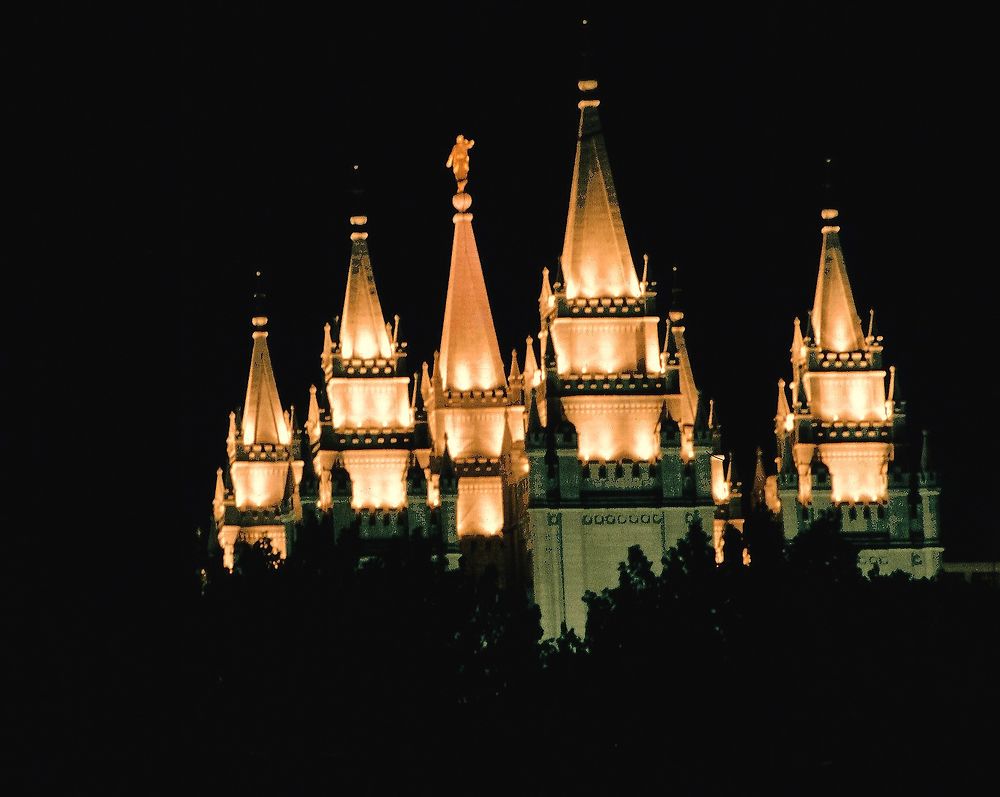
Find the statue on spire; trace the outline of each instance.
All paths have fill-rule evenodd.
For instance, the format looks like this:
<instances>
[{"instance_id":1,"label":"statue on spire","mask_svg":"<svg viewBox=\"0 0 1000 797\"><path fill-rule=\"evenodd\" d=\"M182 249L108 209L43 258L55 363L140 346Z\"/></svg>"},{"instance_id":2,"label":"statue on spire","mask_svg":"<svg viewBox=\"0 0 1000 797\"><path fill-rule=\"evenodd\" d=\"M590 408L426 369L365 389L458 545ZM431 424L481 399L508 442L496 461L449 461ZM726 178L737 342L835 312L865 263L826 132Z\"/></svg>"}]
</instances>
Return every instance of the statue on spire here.
<instances>
[{"instance_id":1,"label":"statue on spire","mask_svg":"<svg viewBox=\"0 0 1000 797\"><path fill-rule=\"evenodd\" d=\"M474 140L467 139L460 133L456 138L456 142L452 149L445 166L452 169L458 185L458 191L463 192L468 180L470 160L468 154L468 150L474 146Z\"/></svg>"}]
</instances>

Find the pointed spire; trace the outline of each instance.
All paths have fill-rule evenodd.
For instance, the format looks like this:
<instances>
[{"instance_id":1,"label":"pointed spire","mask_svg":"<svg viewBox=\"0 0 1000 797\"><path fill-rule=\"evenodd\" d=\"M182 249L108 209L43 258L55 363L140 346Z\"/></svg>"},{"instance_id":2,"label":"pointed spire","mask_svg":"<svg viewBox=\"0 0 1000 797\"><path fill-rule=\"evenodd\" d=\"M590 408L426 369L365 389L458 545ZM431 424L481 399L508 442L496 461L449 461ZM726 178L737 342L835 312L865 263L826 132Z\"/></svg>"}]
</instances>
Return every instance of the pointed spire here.
<instances>
[{"instance_id":1,"label":"pointed spire","mask_svg":"<svg viewBox=\"0 0 1000 797\"><path fill-rule=\"evenodd\" d=\"M217 476L213 503L217 505L221 504L225 498L225 488L223 478L223 468L217 468Z\"/></svg>"},{"instance_id":2,"label":"pointed spire","mask_svg":"<svg viewBox=\"0 0 1000 797\"><path fill-rule=\"evenodd\" d=\"M263 444L279 444L288 445L291 437L286 418L281 406L267 344L267 316L263 314L259 304L264 297L261 289L254 295L258 306L252 321L254 327L253 346L247 389L242 416L242 440L244 445Z\"/></svg>"},{"instance_id":3,"label":"pointed spire","mask_svg":"<svg viewBox=\"0 0 1000 797\"><path fill-rule=\"evenodd\" d=\"M413 377L413 384L411 392L410 406L411 414L416 410L418 391L418 385L420 381L420 374L418 374Z\"/></svg>"},{"instance_id":4,"label":"pointed spire","mask_svg":"<svg viewBox=\"0 0 1000 797\"><path fill-rule=\"evenodd\" d=\"M766 495L767 477L764 468L761 448L757 446L756 453L756 463L752 490L751 495L751 506L757 508L766 505Z\"/></svg>"},{"instance_id":5,"label":"pointed spire","mask_svg":"<svg viewBox=\"0 0 1000 797\"><path fill-rule=\"evenodd\" d=\"M468 212L472 200L468 193L461 191L452 198L455 209L453 245L440 352L440 362L435 367L435 379L440 371L441 383L445 389L467 390L487 390L506 387L506 381L472 224L472 214Z\"/></svg>"},{"instance_id":6,"label":"pointed spire","mask_svg":"<svg viewBox=\"0 0 1000 797\"><path fill-rule=\"evenodd\" d=\"M227 438L227 453L231 460L234 456L237 437L236 414L235 410L229 413L229 424Z\"/></svg>"},{"instance_id":7,"label":"pointed spire","mask_svg":"<svg viewBox=\"0 0 1000 797\"><path fill-rule=\"evenodd\" d=\"M549 280L549 269L543 266L542 273L542 280L540 293L538 299L540 316L544 317L548 311L550 299L552 295L552 289Z\"/></svg>"},{"instance_id":8,"label":"pointed spire","mask_svg":"<svg viewBox=\"0 0 1000 797\"><path fill-rule=\"evenodd\" d=\"M932 472L932 468L929 444L929 433L927 429L923 429L922 432L922 443L920 461L920 468L922 473L927 474Z\"/></svg>"},{"instance_id":9,"label":"pointed spire","mask_svg":"<svg viewBox=\"0 0 1000 797\"><path fill-rule=\"evenodd\" d=\"M306 430L311 443L318 439L320 430L320 415L317 397L317 389L314 384L310 386L310 395L306 426Z\"/></svg>"},{"instance_id":10,"label":"pointed spire","mask_svg":"<svg viewBox=\"0 0 1000 797\"><path fill-rule=\"evenodd\" d=\"M597 109L601 101L595 97L598 84L589 73L577 84L581 92L578 138L561 262L568 298L640 296L640 288L626 236Z\"/></svg>"},{"instance_id":11,"label":"pointed spire","mask_svg":"<svg viewBox=\"0 0 1000 797\"><path fill-rule=\"evenodd\" d=\"M421 397L425 406L427 405L431 396L432 386L432 381L429 374L428 362L424 361L422 367L420 383Z\"/></svg>"},{"instance_id":12,"label":"pointed spire","mask_svg":"<svg viewBox=\"0 0 1000 797\"><path fill-rule=\"evenodd\" d=\"M522 376L518 363L518 357L516 349L513 349L511 353L511 364L508 376L508 382L512 403L520 403L523 391Z\"/></svg>"},{"instance_id":13,"label":"pointed spire","mask_svg":"<svg viewBox=\"0 0 1000 797\"><path fill-rule=\"evenodd\" d=\"M533 340L531 336L527 336L525 340L526 342L526 351L524 373L523 371L525 389L527 390L535 386L538 380L538 367L533 346Z\"/></svg>"},{"instance_id":14,"label":"pointed spire","mask_svg":"<svg viewBox=\"0 0 1000 797\"><path fill-rule=\"evenodd\" d=\"M323 348L321 358L321 368L325 371L331 367L332 361L333 344L331 334L331 326L328 321L324 326L324 337Z\"/></svg>"},{"instance_id":15,"label":"pointed spire","mask_svg":"<svg viewBox=\"0 0 1000 797\"><path fill-rule=\"evenodd\" d=\"M435 350L433 358L433 376L431 382L432 389L435 396L439 396L443 391L443 382L440 364L440 352Z\"/></svg>"},{"instance_id":16,"label":"pointed spire","mask_svg":"<svg viewBox=\"0 0 1000 797\"><path fill-rule=\"evenodd\" d=\"M367 242L368 234L366 230L367 216L355 215L349 219L354 229L351 234L352 248L341 324L339 334L341 355L347 359L355 358L366 359L382 358L387 360L391 355L391 327L385 322L375 284Z\"/></svg>"},{"instance_id":17,"label":"pointed spire","mask_svg":"<svg viewBox=\"0 0 1000 797\"><path fill-rule=\"evenodd\" d=\"M515 348L511 350L511 364L508 375L508 382L510 383L520 379L521 373L518 362L518 354Z\"/></svg>"},{"instance_id":18,"label":"pointed spire","mask_svg":"<svg viewBox=\"0 0 1000 797\"><path fill-rule=\"evenodd\" d=\"M793 366L797 366L801 364L804 359L803 355L804 341L801 328L800 319L796 317L793 323L793 340L790 348L791 360Z\"/></svg>"},{"instance_id":19,"label":"pointed spire","mask_svg":"<svg viewBox=\"0 0 1000 797\"><path fill-rule=\"evenodd\" d=\"M817 345L826 351L847 352L863 349L864 339L845 265L844 258L839 239L839 226L833 223L839 214L835 209L823 209L821 216L825 223L822 229L823 241L812 319Z\"/></svg>"},{"instance_id":20,"label":"pointed spire","mask_svg":"<svg viewBox=\"0 0 1000 797\"><path fill-rule=\"evenodd\" d=\"M787 395L785 389L785 380L779 378L778 383L778 390L776 416L777 423L783 425L787 417L791 412L787 399Z\"/></svg>"}]
</instances>

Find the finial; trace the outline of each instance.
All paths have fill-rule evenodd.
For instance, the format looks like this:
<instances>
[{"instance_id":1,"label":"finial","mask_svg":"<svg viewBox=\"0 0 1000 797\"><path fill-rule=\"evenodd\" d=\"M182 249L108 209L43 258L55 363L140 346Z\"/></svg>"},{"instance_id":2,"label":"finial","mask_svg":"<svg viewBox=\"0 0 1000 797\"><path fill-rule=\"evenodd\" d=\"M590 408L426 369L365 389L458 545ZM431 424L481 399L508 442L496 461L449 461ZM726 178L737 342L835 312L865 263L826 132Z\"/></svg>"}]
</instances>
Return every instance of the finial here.
<instances>
[{"instance_id":1,"label":"finial","mask_svg":"<svg viewBox=\"0 0 1000 797\"><path fill-rule=\"evenodd\" d=\"M875 313L874 308L870 308L870 314L869 325L867 335L869 339L873 338L874 320Z\"/></svg>"},{"instance_id":2,"label":"finial","mask_svg":"<svg viewBox=\"0 0 1000 797\"><path fill-rule=\"evenodd\" d=\"M262 271L258 269L255 273L253 296L252 302L253 308L252 313L252 324L254 327L262 330L266 328L268 321L264 308L266 297L266 293L263 286L263 278Z\"/></svg>"},{"instance_id":3,"label":"finial","mask_svg":"<svg viewBox=\"0 0 1000 797\"><path fill-rule=\"evenodd\" d=\"M708 427L710 430L713 426L714 416L714 399L709 399L709 408Z\"/></svg>"},{"instance_id":4,"label":"finial","mask_svg":"<svg viewBox=\"0 0 1000 797\"><path fill-rule=\"evenodd\" d=\"M468 198L465 208L460 208L457 197L463 194L469 177L470 161L468 152L475 144L474 140L465 138L464 134L459 134L445 165L452 170L457 183L457 194L454 203L459 212L465 212L471 203L471 198Z\"/></svg>"},{"instance_id":5,"label":"finial","mask_svg":"<svg viewBox=\"0 0 1000 797\"><path fill-rule=\"evenodd\" d=\"M350 193L351 197L350 202L351 215L349 220L352 227L359 228L351 232L351 241L364 240L368 237L364 228L368 220L365 212L364 189L359 164L353 164L352 168Z\"/></svg>"},{"instance_id":6,"label":"finial","mask_svg":"<svg viewBox=\"0 0 1000 797\"><path fill-rule=\"evenodd\" d=\"M391 338L393 346L395 346L397 342L398 338L398 330L399 326L400 318L399 314L394 314L394 325Z\"/></svg>"},{"instance_id":7,"label":"finial","mask_svg":"<svg viewBox=\"0 0 1000 797\"><path fill-rule=\"evenodd\" d=\"M577 85L583 97L578 105L582 108L599 106L599 101L594 95L598 87L598 82L595 78L591 55L592 51L589 21L585 18L580 20L580 24L578 33L580 48L580 78Z\"/></svg>"},{"instance_id":8,"label":"finial","mask_svg":"<svg viewBox=\"0 0 1000 797\"><path fill-rule=\"evenodd\" d=\"M888 394L888 402L894 402L895 382L895 377L896 367L893 365L889 367L890 376L890 380Z\"/></svg>"},{"instance_id":9,"label":"finial","mask_svg":"<svg viewBox=\"0 0 1000 797\"><path fill-rule=\"evenodd\" d=\"M840 227L832 223L839 215L833 195L833 159L828 157L824 162L824 177L823 181L824 207L821 211L821 219L828 223L823 226L822 231L823 234L840 231Z\"/></svg>"},{"instance_id":10,"label":"finial","mask_svg":"<svg viewBox=\"0 0 1000 797\"><path fill-rule=\"evenodd\" d=\"M681 307L682 288L680 283L679 270L678 266L674 264L671 269L672 274L671 295L671 302L668 317L670 321L676 324L680 324L683 320L685 315Z\"/></svg>"},{"instance_id":11,"label":"finial","mask_svg":"<svg viewBox=\"0 0 1000 797\"><path fill-rule=\"evenodd\" d=\"M645 253L643 255L643 266L642 279L641 281L644 291L647 284L648 269L649 255Z\"/></svg>"}]
</instances>

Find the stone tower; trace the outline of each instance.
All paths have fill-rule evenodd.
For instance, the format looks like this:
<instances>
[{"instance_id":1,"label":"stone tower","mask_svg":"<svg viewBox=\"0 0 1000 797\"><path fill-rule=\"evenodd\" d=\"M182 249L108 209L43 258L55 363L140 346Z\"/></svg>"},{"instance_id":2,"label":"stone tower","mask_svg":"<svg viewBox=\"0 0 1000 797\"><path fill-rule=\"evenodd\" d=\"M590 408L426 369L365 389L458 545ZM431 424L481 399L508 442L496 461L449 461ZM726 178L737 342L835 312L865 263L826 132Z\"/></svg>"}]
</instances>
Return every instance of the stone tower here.
<instances>
[{"instance_id":1,"label":"stone tower","mask_svg":"<svg viewBox=\"0 0 1000 797\"><path fill-rule=\"evenodd\" d=\"M539 303L541 368L529 378L535 360L530 340L524 376L528 399L526 449L530 464L529 515L535 601L540 605L545 635L557 634L563 624L583 633L585 619L584 592L613 585L629 545L639 544L655 565L684 532L697 512L721 553L721 531L727 519L739 527L738 511L729 517L735 487L728 479L712 405L697 390L687 348L685 316L677 296L672 302L661 347L655 284L637 276L621 215L598 112L597 80L580 82L580 118L560 272L553 283L543 268Z\"/></svg>"},{"instance_id":2,"label":"stone tower","mask_svg":"<svg viewBox=\"0 0 1000 797\"><path fill-rule=\"evenodd\" d=\"M522 528L524 524L523 500L527 472L523 452L523 405L512 400L501 358L472 223L471 196L464 190L466 181L457 174L458 191L454 196L454 235L440 349L435 355L432 375L424 363L424 402L432 444L430 463L430 496L451 556L460 551L465 565L474 574L494 565L506 584L524 583Z\"/></svg>"},{"instance_id":3,"label":"stone tower","mask_svg":"<svg viewBox=\"0 0 1000 797\"><path fill-rule=\"evenodd\" d=\"M351 251L342 313L335 341L327 323L321 360L325 383L325 408L321 409L315 385L311 387L310 407L305 428L311 448L313 468L319 480L317 507L333 513L335 529L342 530L360 517L360 538L374 540L404 536L417 527L427 530L427 484L417 460L418 436L415 432L415 391L410 394L410 380L405 371L406 343L398 341L399 315L392 326L385 322L373 274L365 215L351 216Z\"/></svg>"},{"instance_id":4,"label":"stone tower","mask_svg":"<svg viewBox=\"0 0 1000 797\"><path fill-rule=\"evenodd\" d=\"M930 469L925 440L920 462L908 456L905 428L905 404L895 393L895 367L884 368L882 335L875 335L873 309L865 335L857 311L840 241L837 209L822 210L822 246L813 308L804 334L798 317L794 320L790 383L779 380L775 429L778 455L777 498L771 508L780 511L787 539L808 527L818 512L834 506L840 510L844 533L858 545L861 568L866 573L876 565L883 574L901 569L915 576L931 576L939 570L943 550L939 542L936 476Z\"/></svg>"},{"instance_id":5,"label":"stone tower","mask_svg":"<svg viewBox=\"0 0 1000 797\"><path fill-rule=\"evenodd\" d=\"M216 536L225 567L232 569L234 562L234 547L238 539L252 543L267 537L275 551L284 559L291 544L295 523L303 516L298 491L304 468L300 453L301 440L294 434L294 407L291 415L282 409L267 344L267 317L259 307L264 295L259 288L254 299L258 307L252 319L253 344L246 396L242 411L230 413L227 441L228 468L218 470L213 508Z\"/></svg>"}]
</instances>

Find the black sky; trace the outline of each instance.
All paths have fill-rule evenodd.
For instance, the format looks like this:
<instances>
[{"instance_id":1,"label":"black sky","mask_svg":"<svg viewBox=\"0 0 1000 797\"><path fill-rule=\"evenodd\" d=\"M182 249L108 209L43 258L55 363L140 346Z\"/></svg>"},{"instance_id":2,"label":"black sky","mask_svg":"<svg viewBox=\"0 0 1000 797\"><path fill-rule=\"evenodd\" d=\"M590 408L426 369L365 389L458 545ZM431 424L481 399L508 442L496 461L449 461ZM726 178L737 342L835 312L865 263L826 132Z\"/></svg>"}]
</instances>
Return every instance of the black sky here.
<instances>
[{"instance_id":1,"label":"black sky","mask_svg":"<svg viewBox=\"0 0 1000 797\"><path fill-rule=\"evenodd\" d=\"M64 127L46 127L44 141L60 150L51 179L56 209L78 216L79 235L61 242L89 266L100 296L91 303L109 330L100 343L104 368L129 382L135 373L143 426L121 430L121 459L134 464L158 449L172 486L149 500L175 519L177 536L208 521L215 468L223 463L227 412L242 401L249 359L251 274L260 266L269 276L272 354L282 401L305 410L310 382L318 382L322 324L340 312L349 253L348 194L351 164L360 162L366 174L371 252L383 310L400 314L412 371L438 346L450 254L453 180L443 164L457 132L476 139L470 184L477 237L503 357L537 329L539 270L554 265L562 244L577 122L578 9L540 12L538 4L457 4L399 12L373 4L295 12L282 5L211 4L92 18L84 41L68 14L36 22L56 60L31 62L30 80L55 77L49 97ZM811 307L819 254L822 160L833 156L848 268L862 317L871 305L910 408L912 427L929 427L946 490L946 525L982 527L974 511L984 471L995 471L990 411L998 394L986 377L992 257L987 209L993 144L984 121L990 96L980 21L943 6L930 16L911 4L887 7L825 3L664 6L648 12L618 2L590 10L604 129L633 256L649 252L651 276L665 288L671 264L682 270L695 379L716 400L726 439L747 476L754 446L769 443L777 377L787 377L792 318ZM123 307L115 297L122 283L134 298Z\"/></svg>"}]
</instances>

